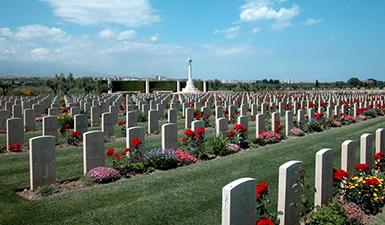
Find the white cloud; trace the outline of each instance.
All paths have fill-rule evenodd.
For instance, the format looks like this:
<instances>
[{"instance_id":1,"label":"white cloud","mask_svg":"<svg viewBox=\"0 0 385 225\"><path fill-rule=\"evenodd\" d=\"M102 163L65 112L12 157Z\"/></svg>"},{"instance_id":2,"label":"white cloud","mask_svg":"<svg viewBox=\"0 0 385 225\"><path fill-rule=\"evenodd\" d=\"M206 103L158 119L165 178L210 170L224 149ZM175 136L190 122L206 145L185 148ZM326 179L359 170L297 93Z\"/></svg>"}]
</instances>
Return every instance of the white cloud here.
<instances>
[{"instance_id":1,"label":"white cloud","mask_svg":"<svg viewBox=\"0 0 385 225\"><path fill-rule=\"evenodd\" d=\"M5 27L1 27L3 28L0 28L0 36L5 36L5 37L13 35L12 34L12 33L10 29Z\"/></svg>"},{"instance_id":2,"label":"white cloud","mask_svg":"<svg viewBox=\"0 0 385 225\"><path fill-rule=\"evenodd\" d=\"M105 29L101 30L98 34L98 36L101 38L109 38L115 35L115 31L114 31L110 29Z\"/></svg>"},{"instance_id":3,"label":"white cloud","mask_svg":"<svg viewBox=\"0 0 385 225\"><path fill-rule=\"evenodd\" d=\"M229 39L233 39L237 37L239 33L240 29L240 27L238 26L233 26L235 27L226 28L228 29L216 30L215 29L214 34L224 34L225 37Z\"/></svg>"},{"instance_id":4,"label":"white cloud","mask_svg":"<svg viewBox=\"0 0 385 225\"><path fill-rule=\"evenodd\" d=\"M322 22L323 20L324 19L319 19L309 18L301 24L306 25L308 25L309 26L318 24Z\"/></svg>"},{"instance_id":5,"label":"white cloud","mask_svg":"<svg viewBox=\"0 0 385 225\"><path fill-rule=\"evenodd\" d=\"M259 32L261 29L258 27L254 27L250 32L254 34Z\"/></svg>"},{"instance_id":6,"label":"white cloud","mask_svg":"<svg viewBox=\"0 0 385 225\"><path fill-rule=\"evenodd\" d=\"M272 54L271 49L260 48L255 46L248 43L244 43L245 44L222 45L213 44L209 44L194 46L194 49L202 49L201 51L200 58L206 58L213 61L218 60L224 60L229 59L236 60L248 58L261 57L268 56Z\"/></svg>"},{"instance_id":7,"label":"white cloud","mask_svg":"<svg viewBox=\"0 0 385 225\"><path fill-rule=\"evenodd\" d=\"M278 22L277 22L273 24L271 29L276 31L280 31L286 29L286 28L291 26L291 23L288 21L280 21Z\"/></svg>"},{"instance_id":8,"label":"white cloud","mask_svg":"<svg viewBox=\"0 0 385 225\"><path fill-rule=\"evenodd\" d=\"M51 41L64 41L68 38L67 37L66 33L59 28L53 27L49 27L39 24L35 24L31 25L28 25L20 27L15 31L10 31L7 27L9 36L21 40L27 40L43 38L48 39Z\"/></svg>"},{"instance_id":9,"label":"white cloud","mask_svg":"<svg viewBox=\"0 0 385 225\"><path fill-rule=\"evenodd\" d=\"M300 7L296 4L292 4L290 8L279 7L281 8L275 10L275 6L286 2L282 0L255 0L245 4L241 6L240 19L243 22L252 22L269 21L273 21L272 30L281 30L291 25L290 20L296 16L300 14Z\"/></svg>"},{"instance_id":10,"label":"white cloud","mask_svg":"<svg viewBox=\"0 0 385 225\"><path fill-rule=\"evenodd\" d=\"M45 60L51 58L49 57L50 55L50 49L46 48L44 48L38 47L40 48L36 48L30 51L30 52L32 59L32 60L37 61Z\"/></svg>"},{"instance_id":11,"label":"white cloud","mask_svg":"<svg viewBox=\"0 0 385 225\"><path fill-rule=\"evenodd\" d=\"M289 8L281 8L278 10L276 10L265 5L260 7L255 7L258 5L251 5L243 6L242 9L240 16L241 20L246 22L262 20L288 20L298 15L300 9L298 5L294 4Z\"/></svg>"},{"instance_id":12,"label":"white cloud","mask_svg":"<svg viewBox=\"0 0 385 225\"><path fill-rule=\"evenodd\" d=\"M64 21L82 25L112 24L120 24L129 27L138 27L151 24L155 22L159 21L159 16L151 6L149 0L128 0L124 1L120 0L76 0L41 0L48 3L53 9L55 16L62 17Z\"/></svg>"},{"instance_id":13,"label":"white cloud","mask_svg":"<svg viewBox=\"0 0 385 225\"><path fill-rule=\"evenodd\" d=\"M136 36L136 32L133 30L128 30L121 32L117 35L117 39L120 40L126 40L134 38Z\"/></svg>"},{"instance_id":14,"label":"white cloud","mask_svg":"<svg viewBox=\"0 0 385 225\"><path fill-rule=\"evenodd\" d=\"M223 56L227 56L243 54L245 50L248 50L243 46L236 46L234 47L221 47L216 49L215 53L218 55Z\"/></svg>"},{"instance_id":15,"label":"white cloud","mask_svg":"<svg viewBox=\"0 0 385 225\"><path fill-rule=\"evenodd\" d=\"M156 34L152 36L151 35L150 40L154 42L159 40L159 34Z\"/></svg>"},{"instance_id":16,"label":"white cloud","mask_svg":"<svg viewBox=\"0 0 385 225\"><path fill-rule=\"evenodd\" d=\"M45 27L45 30L50 31L47 36L37 35L31 35L40 38L21 39L14 36L21 28L11 29L3 26L0 31L0 60L3 65L30 65L28 70L38 71L45 71L49 69L52 73L63 72L69 72L90 71L96 74L127 74L150 75L156 73L169 73L170 76L186 72L183 66L186 58L190 55L206 62L213 62L219 60L234 60L250 58L254 56L265 55L264 50L261 50L250 44L237 44L233 45L215 44L208 45L196 43L190 43L181 45L153 42L160 37L158 34L144 38L135 38L135 31L131 30L110 30L113 35L109 38L101 38L97 35L91 36L80 34L72 35L61 30L61 32L52 32L53 27ZM61 33L67 41L55 42L49 41L53 38L51 33ZM120 35L121 38L132 38L128 40L117 41ZM0 72L6 71L4 67L0 67ZM13 71L19 72L17 68Z\"/></svg>"}]
</instances>

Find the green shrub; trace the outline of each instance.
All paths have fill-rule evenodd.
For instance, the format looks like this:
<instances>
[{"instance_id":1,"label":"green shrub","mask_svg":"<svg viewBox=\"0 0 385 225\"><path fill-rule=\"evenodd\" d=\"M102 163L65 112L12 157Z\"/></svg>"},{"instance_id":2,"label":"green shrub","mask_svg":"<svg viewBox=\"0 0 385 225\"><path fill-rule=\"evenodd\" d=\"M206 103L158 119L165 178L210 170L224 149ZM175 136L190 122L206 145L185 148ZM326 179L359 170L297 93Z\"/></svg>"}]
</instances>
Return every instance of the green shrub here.
<instances>
[{"instance_id":1,"label":"green shrub","mask_svg":"<svg viewBox=\"0 0 385 225\"><path fill-rule=\"evenodd\" d=\"M5 144L1 144L0 147L0 154L3 153L7 152L6 151L6 145Z\"/></svg>"},{"instance_id":2,"label":"green shrub","mask_svg":"<svg viewBox=\"0 0 385 225\"><path fill-rule=\"evenodd\" d=\"M38 187L36 191L38 193L42 196L45 197L49 196L53 194L61 192L60 191L60 187L59 187L56 185L43 185L45 186Z\"/></svg>"},{"instance_id":3,"label":"green shrub","mask_svg":"<svg viewBox=\"0 0 385 225\"><path fill-rule=\"evenodd\" d=\"M152 149L144 155L144 160L150 165L156 169L163 170L171 169L172 168L176 168L177 166L178 161L177 160L177 156L174 149L170 149L154 148L156 149Z\"/></svg>"},{"instance_id":4,"label":"green shrub","mask_svg":"<svg viewBox=\"0 0 385 225\"><path fill-rule=\"evenodd\" d=\"M133 162L131 163L119 165L114 165L114 169L118 170L121 175L126 177L130 177L132 175L148 173L152 172L154 169L150 164L142 162Z\"/></svg>"},{"instance_id":5,"label":"green shrub","mask_svg":"<svg viewBox=\"0 0 385 225\"><path fill-rule=\"evenodd\" d=\"M64 126L68 124L70 127L68 128L73 128L74 126L74 120L72 115L71 117L71 115L67 113L63 113L58 116L58 122L59 128L64 128Z\"/></svg>"},{"instance_id":6,"label":"green shrub","mask_svg":"<svg viewBox=\"0 0 385 225\"><path fill-rule=\"evenodd\" d=\"M217 155L221 155L222 156L227 155L228 151L227 150L227 145L228 143L226 139L222 137L212 136L208 138L207 138L206 142L208 147L206 152L209 153L215 154L217 157Z\"/></svg>"},{"instance_id":7,"label":"green shrub","mask_svg":"<svg viewBox=\"0 0 385 225\"><path fill-rule=\"evenodd\" d=\"M146 122L147 120L143 112L139 112L137 121L140 122Z\"/></svg>"},{"instance_id":8,"label":"green shrub","mask_svg":"<svg viewBox=\"0 0 385 225\"><path fill-rule=\"evenodd\" d=\"M266 145L267 143L264 139L260 138L253 138L250 140L252 144L262 146Z\"/></svg>"},{"instance_id":9,"label":"green shrub","mask_svg":"<svg viewBox=\"0 0 385 225\"><path fill-rule=\"evenodd\" d=\"M326 206L324 206L319 208L310 215L309 219L306 223L306 224L311 225L348 225L352 224L349 219L345 212L337 202L333 202Z\"/></svg>"},{"instance_id":10,"label":"green shrub","mask_svg":"<svg viewBox=\"0 0 385 225\"><path fill-rule=\"evenodd\" d=\"M371 118L375 118L377 114L376 112L377 111L373 109L369 109L365 111L364 112L364 116Z\"/></svg>"},{"instance_id":11,"label":"green shrub","mask_svg":"<svg viewBox=\"0 0 385 225\"><path fill-rule=\"evenodd\" d=\"M309 122L309 123L305 125L305 131L309 133L314 132L319 132L323 131L322 127L322 123L319 121L314 119L310 121Z\"/></svg>"}]
</instances>

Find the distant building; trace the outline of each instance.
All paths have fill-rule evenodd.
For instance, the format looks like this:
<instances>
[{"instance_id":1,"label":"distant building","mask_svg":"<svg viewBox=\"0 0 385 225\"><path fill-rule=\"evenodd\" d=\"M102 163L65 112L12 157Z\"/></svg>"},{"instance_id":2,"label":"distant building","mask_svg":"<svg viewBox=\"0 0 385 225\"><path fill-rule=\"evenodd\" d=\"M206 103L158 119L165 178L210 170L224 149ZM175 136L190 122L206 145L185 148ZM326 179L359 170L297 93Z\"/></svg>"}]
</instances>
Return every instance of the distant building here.
<instances>
[{"instance_id":1,"label":"distant building","mask_svg":"<svg viewBox=\"0 0 385 225\"><path fill-rule=\"evenodd\" d=\"M291 84L295 82L291 79L289 78L285 80L280 81L282 82L280 83L287 84Z\"/></svg>"},{"instance_id":2,"label":"distant building","mask_svg":"<svg viewBox=\"0 0 385 225\"><path fill-rule=\"evenodd\" d=\"M225 84L227 83L228 84L234 84L238 82L234 80L222 80L221 82Z\"/></svg>"}]
</instances>

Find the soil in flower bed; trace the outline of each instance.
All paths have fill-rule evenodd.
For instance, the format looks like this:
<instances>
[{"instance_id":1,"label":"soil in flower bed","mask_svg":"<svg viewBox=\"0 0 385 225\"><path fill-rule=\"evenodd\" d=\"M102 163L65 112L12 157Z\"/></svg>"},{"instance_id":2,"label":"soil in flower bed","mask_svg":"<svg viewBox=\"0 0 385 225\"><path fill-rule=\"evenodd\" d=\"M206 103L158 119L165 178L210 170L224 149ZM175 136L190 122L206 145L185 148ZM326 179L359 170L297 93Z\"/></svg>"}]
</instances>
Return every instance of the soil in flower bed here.
<instances>
[{"instance_id":1,"label":"soil in flower bed","mask_svg":"<svg viewBox=\"0 0 385 225\"><path fill-rule=\"evenodd\" d=\"M101 183L95 183L84 178L77 179L79 180L66 181L62 183L58 183L44 186L39 188L35 190L25 189L22 191L18 190L16 194L28 200L40 200L52 196L57 196L61 195L65 193L79 190L92 188L104 185L106 184ZM125 177L123 177L118 180L114 182L119 182L127 180L137 176L141 176L156 172L163 172L160 170L156 170L149 173L140 174L136 173L130 174Z\"/></svg>"},{"instance_id":2,"label":"soil in flower bed","mask_svg":"<svg viewBox=\"0 0 385 225\"><path fill-rule=\"evenodd\" d=\"M54 184L41 187L35 190L25 189L21 192L17 192L18 195L28 200L38 200L51 196L57 196L67 192L75 191L81 189L90 188L95 186L99 186L101 184L90 183L92 182L86 182L82 180L76 180L74 181L69 181L59 184Z\"/></svg>"}]
</instances>

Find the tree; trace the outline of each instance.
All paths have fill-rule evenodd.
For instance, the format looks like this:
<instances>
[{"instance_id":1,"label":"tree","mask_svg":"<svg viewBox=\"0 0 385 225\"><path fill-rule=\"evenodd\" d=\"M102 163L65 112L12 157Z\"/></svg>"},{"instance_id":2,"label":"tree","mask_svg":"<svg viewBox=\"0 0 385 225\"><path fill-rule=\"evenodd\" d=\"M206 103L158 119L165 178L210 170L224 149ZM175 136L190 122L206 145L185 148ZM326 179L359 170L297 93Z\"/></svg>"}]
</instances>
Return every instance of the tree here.
<instances>
[{"instance_id":1,"label":"tree","mask_svg":"<svg viewBox=\"0 0 385 225\"><path fill-rule=\"evenodd\" d=\"M9 90L13 88L15 86L14 84L14 80L0 80L0 87L2 91L2 94L5 95L7 94Z\"/></svg>"},{"instance_id":2,"label":"tree","mask_svg":"<svg viewBox=\"0 0 385 225\"><path fill-rule=\"evenodd\" d=\"M358 78L354 77L350 78L347 82L349 85L353 87L357 87L361 86L361 82Z\"/></svg>"},{"instance_id":3,"label":"tree","mask_svg":"<svg viewBox=\"0 0 385 225\"><path fill-rule=\"evenodd\" d=\"M315 82L315 88L319 88L320 87L319 82L317 79Z\"/></svg>"}]
</instances>

